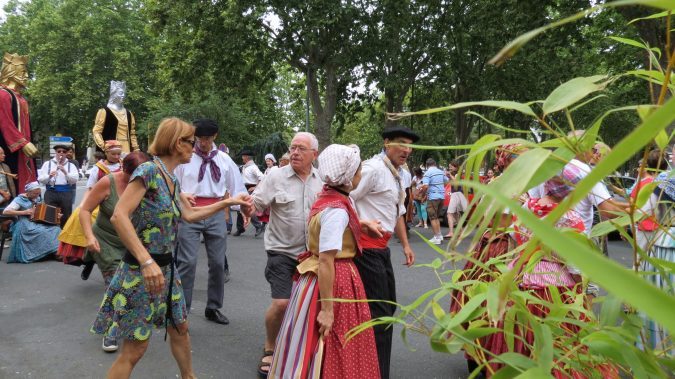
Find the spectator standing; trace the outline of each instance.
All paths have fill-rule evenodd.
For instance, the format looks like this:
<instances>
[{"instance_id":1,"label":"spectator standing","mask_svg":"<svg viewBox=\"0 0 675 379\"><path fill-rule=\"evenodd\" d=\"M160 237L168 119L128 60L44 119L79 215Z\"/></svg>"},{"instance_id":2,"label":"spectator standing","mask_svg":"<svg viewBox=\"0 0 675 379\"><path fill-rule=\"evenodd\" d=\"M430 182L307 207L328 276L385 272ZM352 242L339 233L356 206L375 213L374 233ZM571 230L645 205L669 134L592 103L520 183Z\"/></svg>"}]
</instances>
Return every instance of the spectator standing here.
<instances>
[{"instance_id":1,"label":"spectator standing","mask_svg":"<svg viewBox=\"0 0 675 379\"><path fill-rule=\"evenodd\" d=\"M427 196L426 192L423 187L422 178L423 180L424 173L421 168L415 167L413 170L414 176L412 180L413 192L414 203L417 216L418 220L416 227L423 227L426 229L428 228L427 223Z\"/></svg>"},{"instance_id":2,"label":"spectator standing","mask_svg":"<svg viewBox=\"0 0 675 379\"><path fill-rule=\"evenodd\" d=\"M243 149L240 154L244 163L242 170L242 175L244 184L249 193L252 193L260 182L264 177L264 174L259 169L253 160L254 154L250 149ZM239 210L237 213L237 224L236 222L237 229L233 236L239 236L245 232L246 225L242 214ZM256 215L252 215L250 220L255 228L255 237L257 237L264 232L264 226L258 219Z\"/></svg>"},{"instance_id":3,"label":"spectator standing","mask_svg":"<svg viewBox=\"0 0 675 379\"><path fill-rule=\"evenodd\" d=\"M430 242L437 245L441 244L443 240L443 236L441 232L440 219L442 216L442 208L445 197L445 184L448 180L444 172L437 167L434 159L430 158L426 161L427 170L422 180L423 185L422 188L427 192L427 211L428 215L434 235Z\"/></svg>"}]
</instances>

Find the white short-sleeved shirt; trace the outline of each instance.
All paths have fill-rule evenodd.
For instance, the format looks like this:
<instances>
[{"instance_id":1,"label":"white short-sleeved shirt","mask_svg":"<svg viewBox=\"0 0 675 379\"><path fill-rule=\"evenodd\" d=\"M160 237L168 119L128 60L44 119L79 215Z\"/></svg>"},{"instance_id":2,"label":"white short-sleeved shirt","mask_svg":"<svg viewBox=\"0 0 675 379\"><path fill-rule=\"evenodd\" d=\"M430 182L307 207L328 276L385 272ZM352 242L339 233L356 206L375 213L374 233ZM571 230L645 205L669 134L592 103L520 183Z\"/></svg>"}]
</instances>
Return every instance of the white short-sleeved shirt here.
<instances>
[{"instance_id":1,"label":"white short-sleeved shirt","mask_svg":"<svg viewBox=\"0 0 675 379\"><path fill-rule=\"evenodd\" d=\"M349 221L348 213L344 209L338 208L330 208L330 207L323 210L321 214L321 229L319 241L319 252L323 252L333 250L341 251L344 231L348 225ZM343 231L343 233L339 233L338 231Z\"/></svg>"}]
</instances>

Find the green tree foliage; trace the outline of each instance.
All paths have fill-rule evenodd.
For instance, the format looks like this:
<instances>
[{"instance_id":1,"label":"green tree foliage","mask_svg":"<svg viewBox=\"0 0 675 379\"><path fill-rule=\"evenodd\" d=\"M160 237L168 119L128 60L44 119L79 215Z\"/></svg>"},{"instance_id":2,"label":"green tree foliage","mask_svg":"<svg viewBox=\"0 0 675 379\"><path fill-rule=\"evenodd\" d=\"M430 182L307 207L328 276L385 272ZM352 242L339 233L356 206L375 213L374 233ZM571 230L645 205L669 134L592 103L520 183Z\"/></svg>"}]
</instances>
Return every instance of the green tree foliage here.
<instances>
[{"instance_id":1,"label":"green tree foliage","mask_svg":"<svg viewBox=\"0 0 675 379\"><path fill-rule=\"evenodd\" d=\"M14 2L7 5L8 14L6 23L0 29L0 45L4 51L11 51L30 55L29 71L33 79L29 84L27 92L31 106L31 121L36 133L35 141L45 154L47 144L46 136L56 133L72 136L80 149L86 144L97 110L108 102L110 80L123 80L127 82L128 95L126 106L135 113L137 118L142 120L147 111L147 100L153 96L155 88L154 71L153 40L145 31L146 22L141 14L142 1L110 0L93 2L85 0L36 0L29 2Z\"/></svg>"}]
</instances>

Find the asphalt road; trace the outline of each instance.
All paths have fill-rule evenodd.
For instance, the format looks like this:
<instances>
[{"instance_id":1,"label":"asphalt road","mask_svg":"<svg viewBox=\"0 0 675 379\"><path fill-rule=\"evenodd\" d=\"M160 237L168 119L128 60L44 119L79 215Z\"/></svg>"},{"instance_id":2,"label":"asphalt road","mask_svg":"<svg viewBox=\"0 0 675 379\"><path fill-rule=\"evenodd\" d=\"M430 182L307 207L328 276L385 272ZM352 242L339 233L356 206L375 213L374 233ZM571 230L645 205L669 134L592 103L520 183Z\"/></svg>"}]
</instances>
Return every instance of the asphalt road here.
<instances>
[{"instance_id":1,"label":"asphalt road","mask_svg":"<svg viewBox=\"0 0 675 379\"><path fill-rule=\"evenodd\" d=\"M88 282L80 279L80 268L49 261L27 264L5 264L9 250L6 246L0 267L0 378L103 378L116 355L102 352L100 338L87 332L102 299L104 287L100 273L95 268ZM269 286L263 275L266 259L262 238L254 238L252 228L240 237L228 237L227 255L231 270L231 281L225 285L225 304L223 311L230 320L230 325L224 326L206 321L203 315L206 298L207 263L202 248L193 298L193 308L189 319L195 372L199 378L257 378L256 372L264 337L263 314L269 303ZM399 327L395 327L391 374L393 378L466 378L467 374L462 354L450 355L433 352L425 336L408 331L405 344ZM397 283L398 301L406 305L428 290L439 286L432 269L422 267L405 268L400 245L392 240L392 254ZM175 378L180 376L162 331L154 331L147 353L134 370L133 378ZM419 263L429 263L439 255L413 233L411 241ZM610 243L610 255L627 266L630 262L629 251L624 243ZM414 229L431 238L430 230ZM81 187L78 192L78 203L82 191Z\"/></svg>"}]
</instances>

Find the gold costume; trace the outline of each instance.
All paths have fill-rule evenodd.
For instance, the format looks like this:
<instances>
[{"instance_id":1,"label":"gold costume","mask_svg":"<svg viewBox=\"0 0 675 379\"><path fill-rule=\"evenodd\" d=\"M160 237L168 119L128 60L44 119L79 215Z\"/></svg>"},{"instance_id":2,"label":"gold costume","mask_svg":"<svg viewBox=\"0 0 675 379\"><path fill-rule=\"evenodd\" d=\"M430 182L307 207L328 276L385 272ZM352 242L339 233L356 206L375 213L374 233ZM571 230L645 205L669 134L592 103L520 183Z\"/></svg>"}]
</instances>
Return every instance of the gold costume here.
<instances>
[{"instance_id":1,"label":"gold costume","mask_svg":"<svg viewBox=\"0 0 675 379\"><path fill-rule=\"evenodd\" d=\"M117 125L116 140L119 141L122 146L122 152L127 153L138 150L139 150L136 133L136 125L134 115L125 109L118 111L108 108L110 110L117 120ZM93 130L92 130L95 143L103 151L105 142L102 134L104 129L107 115L106 110L102 108L98 112L96 116ZM127 115L130 115L131 121L131 129L129 132L129 121Z\"/></svg>"}]
</instances>

